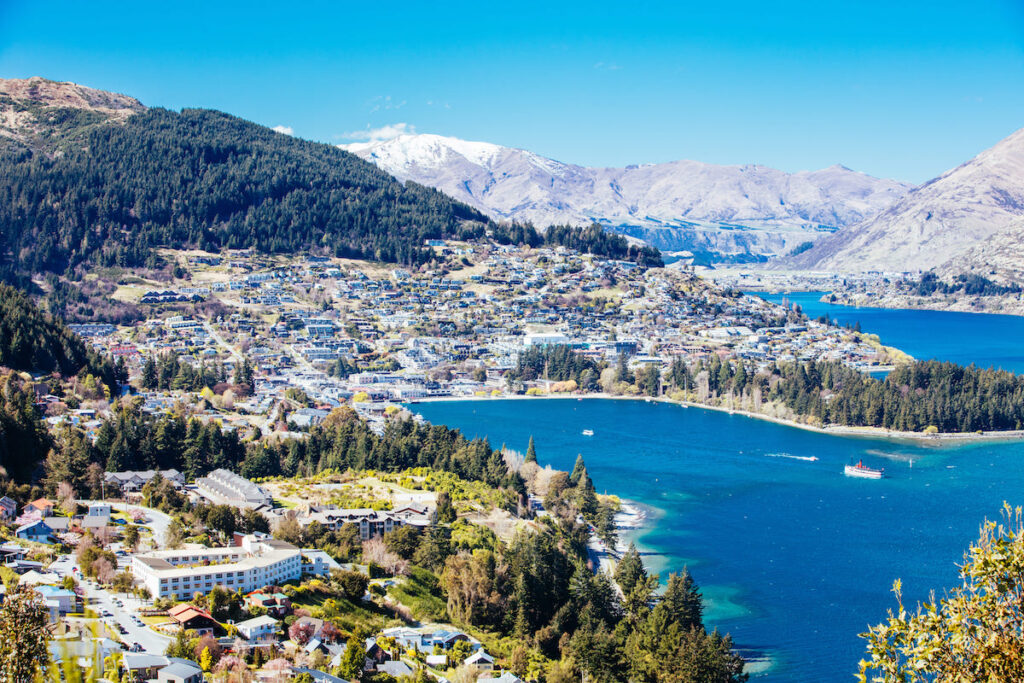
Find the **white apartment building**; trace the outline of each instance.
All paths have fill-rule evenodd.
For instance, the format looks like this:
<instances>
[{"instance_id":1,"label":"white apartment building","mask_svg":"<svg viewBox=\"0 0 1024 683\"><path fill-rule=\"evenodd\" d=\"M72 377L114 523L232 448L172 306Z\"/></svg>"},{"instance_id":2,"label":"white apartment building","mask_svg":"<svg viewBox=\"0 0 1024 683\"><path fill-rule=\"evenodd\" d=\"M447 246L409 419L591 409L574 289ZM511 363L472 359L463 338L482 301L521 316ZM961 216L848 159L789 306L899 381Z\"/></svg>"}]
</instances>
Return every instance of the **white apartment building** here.
<instances>
[{"instance_id":1,"label":"white apartment building","mask_svg":"<svg viewBox=\"0 0 1024 683\"><path fill-rule=\"evenodd\" d=\"M250 592L269 585L276 585L301 577L302 566L300 550L289 543L268 537L264 538L250 535L242 537L241 547L211 548L196 546L175 550L154 551L132 556L132 572L149 591L153 598L174 596L180 599L188 599L196 592L208 593L216 585L232 591Z\"/></svg>"},{"instance_id":2,"label":"white apartment building","mask_svg":"<svg viewBox=\"0 0 1024 683\"><path fill-rule=\"evenodd\" d=\"M272 505L272 496L268 491L244 478L226 469L217 469L196 480L196 489L204 497L216 504L226 504L246 508L253 508Z\"/></svg>"}]
</instances>

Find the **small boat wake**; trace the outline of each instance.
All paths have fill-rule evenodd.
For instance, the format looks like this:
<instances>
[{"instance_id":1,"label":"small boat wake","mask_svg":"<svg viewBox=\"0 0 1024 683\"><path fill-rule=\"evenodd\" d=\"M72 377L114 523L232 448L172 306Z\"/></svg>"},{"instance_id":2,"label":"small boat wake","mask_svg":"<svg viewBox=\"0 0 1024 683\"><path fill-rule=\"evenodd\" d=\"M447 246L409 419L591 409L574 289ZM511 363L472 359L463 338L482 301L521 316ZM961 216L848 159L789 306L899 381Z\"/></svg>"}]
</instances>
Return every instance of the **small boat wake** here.
<instances>
[{"instance_id":1,"label":"small boat wake","mask_svg":"<svg viewBox=\"0 0 1024 683\"><path fill-rule=\"evenodd\" d=\"M764 457L770 457L783 458L802 461L813 462L820 460L817 456L801 456L784 453L766 453Z\"/></svg>"}]
</instances>

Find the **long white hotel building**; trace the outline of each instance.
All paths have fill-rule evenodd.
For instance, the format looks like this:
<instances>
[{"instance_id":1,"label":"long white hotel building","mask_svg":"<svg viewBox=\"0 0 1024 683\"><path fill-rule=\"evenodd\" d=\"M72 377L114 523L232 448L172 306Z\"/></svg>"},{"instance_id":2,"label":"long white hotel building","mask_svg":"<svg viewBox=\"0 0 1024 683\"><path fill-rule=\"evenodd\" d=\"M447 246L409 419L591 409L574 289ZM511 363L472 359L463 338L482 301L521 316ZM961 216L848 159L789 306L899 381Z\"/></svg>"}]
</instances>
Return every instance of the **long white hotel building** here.
<instances>
[{"instance_id":1,"label":"long white hotel building","mask_svg":"<svg viewBox=\"0 0 1024 683\"><path fill-rule=\"evenodd\" d=\"M301 578L302 568L301 551L285 541L248 535L243 537L240 546L220 548L208 548L200 546L175 550L164 550L134 555L132 562L133 573L146 587L153 598L174 596L179 599L190 599L195 592L207 593L217 585L234 592L240 589L246 593L263 587Z\"/></svg>"}]
</instances>

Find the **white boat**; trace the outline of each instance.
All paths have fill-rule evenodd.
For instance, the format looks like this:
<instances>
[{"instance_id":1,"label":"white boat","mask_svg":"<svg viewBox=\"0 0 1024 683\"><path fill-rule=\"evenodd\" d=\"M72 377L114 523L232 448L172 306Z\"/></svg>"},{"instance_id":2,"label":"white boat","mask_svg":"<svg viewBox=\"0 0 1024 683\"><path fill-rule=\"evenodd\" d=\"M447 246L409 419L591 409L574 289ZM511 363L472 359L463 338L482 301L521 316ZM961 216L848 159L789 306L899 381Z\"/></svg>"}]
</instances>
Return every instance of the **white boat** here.
<instances>
[{"instance_id":1,"label":"white boat","mask_svg":"<svg viewBox=\"0 0 1024 683\"><path fill-rule=\"evenodd\" d=\"M884 476L884 469L876 469L864 465L861 460L856 464L849 464L845 466L844 471L845 476L873 479L882 479Z\"/></svg>"},{"instance_id":2,"label":"white boat","mask_svg":"<svg viewBox=\"0 0 1024 683\"><path fill-rule=\"evenodd\" d=\"M594 435L594 431L590 429L585 429L582 431L582 435L587 436L592 436Z\"/></svg>"}]
</instances>

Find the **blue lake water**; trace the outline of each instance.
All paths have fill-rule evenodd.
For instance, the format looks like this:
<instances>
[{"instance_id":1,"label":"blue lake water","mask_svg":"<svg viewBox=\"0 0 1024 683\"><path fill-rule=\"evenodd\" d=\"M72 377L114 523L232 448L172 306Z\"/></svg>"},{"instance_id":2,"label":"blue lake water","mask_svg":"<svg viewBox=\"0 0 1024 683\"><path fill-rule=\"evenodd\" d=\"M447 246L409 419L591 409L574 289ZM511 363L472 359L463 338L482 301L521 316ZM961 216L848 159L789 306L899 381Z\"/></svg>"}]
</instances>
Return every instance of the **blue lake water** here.
<instances>
[{"instance_id":1,"label":"blue lake water","mask_svg":"<svg viewBox=\"0 0 1024 683\"><path fill-rule=\"evenodd\" d=\"M883 619L894 603L890 590L893 580L901 577L910 604L957 582L956 567L984 517L997 517L1003 502L1024 503L1024 445L1010 444L928 448L898 442L829 436L726 413L643 401L537 399L425 403L412 407L429 420L524 451L531 435L535 436L540 462L568 470L581 452L598 488L652 507L654 522L638 540L651 570L664 574L688 564L710 603L708 622L730 633L745 655L769 656L775 664L758 681L849 681L864 650L857 634ZM886 468L887 478L879 481L848 479L841 470L853 457ZM582 436L582 429L594 429L593 437Z\"/></svg>"},{"instance_id":2,"label":"blue lake water","mask_svg":"<svg viewBox=\"0 0 1024 683\"><path fill-rule=\"evenodd\" d=\"M901 577L909 605L958 582L956 566L983 519L998 517L1003 503L1024 504L1024 443L993 443L930 447L903 442L824 435L726 413L656 403L573 399L431 403L414 406L426 419L524 451L532 434L542 463L568 470L581 452L598 488L649 506L652 522L637 539L651 570L665 574L688 564L709 602L708 622L730 633L746 655L768 657L773 666L754 680L769 682L849 681L864 651L857 634L881 620L895 603L890 591L893 580ZM819 292L788 295L814 318L825 313L843 323L860 321L863 329L921 359L941 359L1024 372L1024 317L843 307L818 302ZM878 482L843 477L842 467L854 457L887 469L887 478ZM595 436L582 436L582 429L593 429Z\"/></svg>"},{"instance_id":3,"label":"blue lake water","mask_svg":"<svg viewBox=\"0 0 1024 683\"><path fill-rule=\"evenodd\" d=\"M879 335L883 343L896 347L921 360L940 359L967 365L973 363L982 367L995 367L1024 374L1024 316L1014 316L937 311L850 307L820 302L823 292L799 292L786 295L792 303L799 304L805 313L813 319L826 314L843 325L860 322L863 330ZM755 294L774 303L781 303L784 294Z\"/></svg>"}]
</instances>

